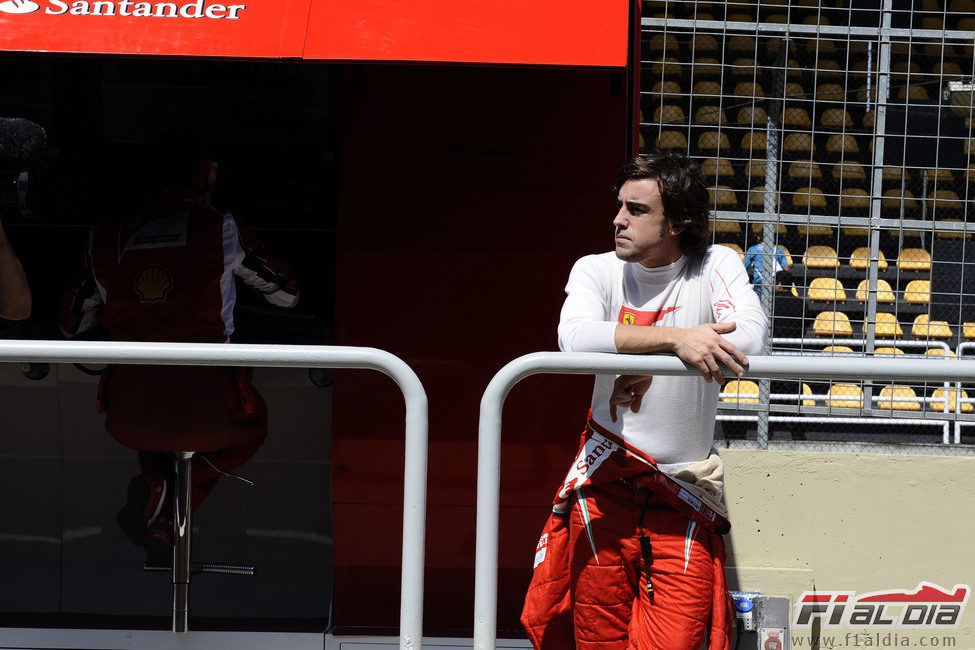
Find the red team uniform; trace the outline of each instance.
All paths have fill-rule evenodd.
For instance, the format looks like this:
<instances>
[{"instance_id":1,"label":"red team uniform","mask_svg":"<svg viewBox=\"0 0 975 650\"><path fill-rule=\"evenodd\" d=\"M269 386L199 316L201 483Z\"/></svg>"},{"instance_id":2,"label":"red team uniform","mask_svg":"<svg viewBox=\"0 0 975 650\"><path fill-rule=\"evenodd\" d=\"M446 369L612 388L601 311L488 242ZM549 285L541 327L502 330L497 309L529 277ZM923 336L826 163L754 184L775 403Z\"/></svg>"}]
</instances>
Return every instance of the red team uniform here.
<instances>
[{"instance_id":1,"label":"red team uniform","mask_svg":"<svg viewBox=\"0 0 975 650\"><path fill-rule=\"evenodd\" d=\"M102 324L114 340L225 343L233 333L237 278L272 304L287 307L295 301L298 289L290 269L267 250L250 229L231 216L191 202L177 202L147 218L100 223L91 230L82 266L62 297L61 327L70 337ZM187 451L192 451L193 437L217 430L226 430L224 449L205 455L219 470L231 471L256 453L266 433L266 407L249 382L249 374L241 369L168 366L136 366L119 364L108 370L100 388L100 405L106 413L106 429L115 436L136 434L145 441L139 456L144 474L171 472L170 461L153 450L173 449L184 438ZM194 509L214 487L220 473L207 463L194 463Z\"/></svg>"},{"instance_id":2,"label":"red team uniform","mask_svg":"<svg viewBox=\"0 0 975 650\"><path fill-rule=\"evenodd\" d=\"M609 407L615 376L596 375L589 422L582 436L579 451L560 489L536 550L534 573L521 620L534 647L549 650L585 649L602 650L698 650L706 642L709 650L728 650L732 636L732 611L724 576L726 519L722 517L723 466L712 446L719 386L696 376L655 376L638 413L623 409L614 423ZM715 245L701 258L687 254L668 266L653 268L622 261L612 253L583 257L571 271L559 327L560 348L565 351L616 352L614 333L618 323L689 328L708 323L735 322L737 329L723 336L748 355L762 351L767 334L767 322L736 252Z\"/></svg>"}]
</instances>

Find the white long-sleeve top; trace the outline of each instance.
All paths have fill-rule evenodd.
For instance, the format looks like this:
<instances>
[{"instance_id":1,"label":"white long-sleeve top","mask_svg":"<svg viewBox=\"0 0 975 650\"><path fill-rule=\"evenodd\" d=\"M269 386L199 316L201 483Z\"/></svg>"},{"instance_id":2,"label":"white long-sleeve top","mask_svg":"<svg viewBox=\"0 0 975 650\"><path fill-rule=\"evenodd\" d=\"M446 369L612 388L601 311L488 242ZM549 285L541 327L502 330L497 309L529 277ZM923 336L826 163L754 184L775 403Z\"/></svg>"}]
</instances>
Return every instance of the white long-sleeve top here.
<instances>
[{"instance_id":1,"label":"white long-sleeve top","mask_svg":"<svg viewBox=\"0 0 975 650\"><path fill-rule=\"evenodd\" d=\"M670 265L649 269L638 263L623 262L613 252L583 257L576 262L570 274L558 329L560 350L616 353L615 330L619 323L650 326L655 325L689 328L706 323L736 322L736 330L723 336L748 355L762 352L768 333L768 322L737 253L724 246L710 246L702 258L686 254ZM707 458L712 448L719 384L705 382L701 376L655 376L638 413L620 407L615 424L610 418L609 407L615 376L596 374L591 407L594 421L654 458L664 472L678 471L690 464Z\"/></svg>"}]
</instances>

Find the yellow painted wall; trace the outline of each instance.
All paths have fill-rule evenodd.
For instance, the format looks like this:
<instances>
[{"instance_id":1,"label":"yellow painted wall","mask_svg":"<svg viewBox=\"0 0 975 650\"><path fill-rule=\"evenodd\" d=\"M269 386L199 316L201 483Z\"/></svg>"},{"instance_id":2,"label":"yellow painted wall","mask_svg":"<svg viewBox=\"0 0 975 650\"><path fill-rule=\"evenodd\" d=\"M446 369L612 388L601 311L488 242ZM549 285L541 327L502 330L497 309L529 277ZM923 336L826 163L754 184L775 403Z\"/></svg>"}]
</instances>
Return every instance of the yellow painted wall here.
<instances>
[{"instance_id":1,"label":"yellow painted wall","mask_svg":"<svg viewBox=\"0 0 975 650\"><path fill-rule=\"evenodd\" d=\"M729 537L729 586L733 589L754 590L795 601L804 590L850 590L860 593L884 590L913 591L922 580L950 589L959 583L975 587L975 457L767 451L728 449L720 451L726 465L726 498L733 527ZM863 629L839 629L832 646L825 643L832 630L813 630L825 640L819 647L879 647L866 644L888 641L887 647L933 645L935 635L941 647L975 649L975 601L972 597L956 630L893 630L893 636L879 637ZM955 637L954 646L944 637Z\"/></svg>"}]
</instances>

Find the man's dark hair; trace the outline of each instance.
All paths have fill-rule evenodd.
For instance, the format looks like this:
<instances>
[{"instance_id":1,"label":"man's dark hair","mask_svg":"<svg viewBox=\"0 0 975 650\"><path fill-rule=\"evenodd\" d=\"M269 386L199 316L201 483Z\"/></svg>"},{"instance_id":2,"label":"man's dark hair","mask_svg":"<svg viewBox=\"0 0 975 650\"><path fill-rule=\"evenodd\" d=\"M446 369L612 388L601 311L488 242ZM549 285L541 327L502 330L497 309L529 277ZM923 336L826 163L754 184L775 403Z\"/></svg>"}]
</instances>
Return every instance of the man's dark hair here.
<instances>
[{"instance_id":1,"label":"man's dark hair","mask_svg":"<svg viewBox=\"0 0 975 650\"><path fill-rule=\"evenodd\" d=\"M624 183L630 180L657 179L660 190L665 216L674 227L684 227L678 238L681 252L703 256L710 239L709 225L710 221L710 197L699 168L695 163L682 154L652 150L628 160L619 173L616 185L617 194Z\"/></svg>"}]
</instances>

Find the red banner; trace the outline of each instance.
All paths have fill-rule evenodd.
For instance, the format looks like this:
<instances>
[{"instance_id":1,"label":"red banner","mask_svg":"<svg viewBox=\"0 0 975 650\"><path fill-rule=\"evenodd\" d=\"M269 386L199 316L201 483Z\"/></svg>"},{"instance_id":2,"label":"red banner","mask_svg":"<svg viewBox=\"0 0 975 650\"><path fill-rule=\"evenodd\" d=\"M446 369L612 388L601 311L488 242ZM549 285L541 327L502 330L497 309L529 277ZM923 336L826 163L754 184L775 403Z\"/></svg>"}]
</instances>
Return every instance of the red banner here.
<instances>
[{"instance_id":1,"label":"red banner","mask_svg":"<svg viewBox=\"0 0 975 650\"><path fill-rule=\"evenodd\" d=\"M46 52L379 61L424 61L621 67L626 65L628 0L480 0L471 3L452 0L175 0L1 0L0 5L0 50Z\"/></svg>"}]
</instances>

